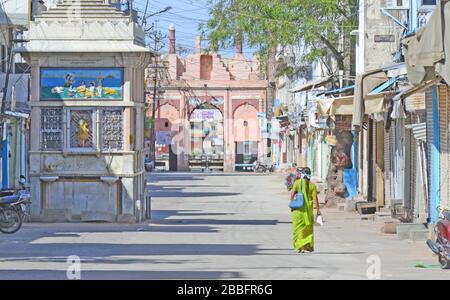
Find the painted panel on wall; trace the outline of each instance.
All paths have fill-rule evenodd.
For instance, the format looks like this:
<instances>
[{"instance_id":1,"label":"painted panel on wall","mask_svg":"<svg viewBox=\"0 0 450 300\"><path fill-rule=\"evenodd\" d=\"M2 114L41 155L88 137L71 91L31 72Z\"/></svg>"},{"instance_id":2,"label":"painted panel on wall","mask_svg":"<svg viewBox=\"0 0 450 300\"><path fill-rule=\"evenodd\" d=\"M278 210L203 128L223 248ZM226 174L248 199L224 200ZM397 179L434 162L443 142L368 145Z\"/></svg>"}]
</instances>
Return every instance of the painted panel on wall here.
<instances>
[{"instance_id":1,"label":"painted panel on wall","mask_svg":"<svg viewBox=\"0 0 450 300\"><path fill-rule=\"evenodd\" d=\"M123 87L124 81L122 68L41 68L40 91L41 100L118 100L122 99L123 93Z\"/></svg>"}]
</instances>

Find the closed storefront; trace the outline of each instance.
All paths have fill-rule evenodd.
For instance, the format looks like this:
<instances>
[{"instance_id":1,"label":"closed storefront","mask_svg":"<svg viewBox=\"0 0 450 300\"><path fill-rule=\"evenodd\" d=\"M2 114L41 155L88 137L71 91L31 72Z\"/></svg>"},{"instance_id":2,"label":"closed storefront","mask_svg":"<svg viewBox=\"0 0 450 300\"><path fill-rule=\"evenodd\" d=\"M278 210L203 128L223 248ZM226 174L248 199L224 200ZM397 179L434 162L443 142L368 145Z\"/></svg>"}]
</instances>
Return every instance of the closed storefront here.
<instances>
[{"instance_id":1,"label":"closed storefront","mask_svg":"<svg viewBox=\"0 0 450 300\"><path fill-rule=\"evenodd\" d=\"M450 191L449 178L450 157L449 153L450 149L450 134L449 130L450 110L450 91L446 85L440 85L438 90L439 106L439 135L440 149L439 166L440 188L439 188L441 204L442 207L450 207Z\"/></svg>"}]
</instances>

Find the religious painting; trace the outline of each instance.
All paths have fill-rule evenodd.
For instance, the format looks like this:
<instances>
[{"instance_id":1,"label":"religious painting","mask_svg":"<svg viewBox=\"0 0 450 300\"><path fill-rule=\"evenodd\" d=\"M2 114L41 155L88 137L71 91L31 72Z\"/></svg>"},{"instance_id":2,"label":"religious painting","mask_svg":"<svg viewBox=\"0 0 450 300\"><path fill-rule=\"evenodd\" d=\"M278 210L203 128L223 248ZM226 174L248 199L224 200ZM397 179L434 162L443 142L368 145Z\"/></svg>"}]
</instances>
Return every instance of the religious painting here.
<instances>
[{"instance_id":1,"label":"religious painting","mask_svg":"<svg viewBox=\"0 0 450 300\"><path fill-rule=\"evenodd\" d=\"M123 96L123 87L124 81L122 68L41 68L40 89L41 100L121 100Z\"/></svg>"},{"instance_id":2,"label":"religious painting","mask_svg":"<svg viewBox=\"0 0 450 300\"><path fill-rule=\"evenodd\" d=\"M70 110L70 148L94 148L94 138L93 115L93 110Z\"/></svg>"}]
</instances>

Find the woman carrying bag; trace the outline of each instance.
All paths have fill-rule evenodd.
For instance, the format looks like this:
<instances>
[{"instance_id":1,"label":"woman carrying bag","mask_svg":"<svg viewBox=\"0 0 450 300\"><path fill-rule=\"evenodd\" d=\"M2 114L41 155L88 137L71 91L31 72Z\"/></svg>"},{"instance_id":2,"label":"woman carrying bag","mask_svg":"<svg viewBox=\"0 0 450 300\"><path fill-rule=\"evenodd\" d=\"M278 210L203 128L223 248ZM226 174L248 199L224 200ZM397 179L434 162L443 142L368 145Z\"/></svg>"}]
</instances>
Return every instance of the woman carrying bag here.
<instances>
[{"instance_id":1,"label":"woman carrying bag","mask_svg":"<svg viewBox=\"0 0 450 300\"><path fill-rule=\"evenodd\" d=\"M296 180L291 191L291 201L290 205L292 213L293 233L293 244L295 249L300 253L307 251L312 253L314 250L314 222L315 224L313 208L315 203L317 211L317 215L320 215L320 212L316 185L310 181L311 177L311 170L307 168L302 169L300 179Z\"/></svg>"}]
</instances>

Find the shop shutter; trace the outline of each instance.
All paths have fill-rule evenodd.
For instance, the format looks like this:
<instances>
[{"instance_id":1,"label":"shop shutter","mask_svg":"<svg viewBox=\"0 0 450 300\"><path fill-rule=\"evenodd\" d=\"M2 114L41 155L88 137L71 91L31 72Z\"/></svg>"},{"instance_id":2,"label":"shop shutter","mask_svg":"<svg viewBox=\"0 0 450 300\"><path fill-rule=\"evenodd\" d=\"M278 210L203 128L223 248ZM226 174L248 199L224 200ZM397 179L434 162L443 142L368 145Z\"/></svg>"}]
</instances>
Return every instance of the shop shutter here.
<instances>
[{"instance_id":1,"label":"shop shutter","mask_svg":"<svg viewBox=\"0 0 450 300\"><path fill-rule=\"evenodd\" d=\"M376 173L376 166L377 144L377 130L376 121L372 120L371 125L371 153L371 174L372 178L371 182L372 186L371 191L372 195L370 195L370 199L375 202L376 202L377 195L376 190L377 185L376 178L377 178Z\"/></svg>"},{"instance_id":2,"label":"shop shutter","mask_svg":"<svg viewBox=\"0 0 450 300\"><path fill-rule=\"evenodd\" d=\"M450 91L446 85L439 85L439 121L440 161L440 187L439 189L440 193L441 205L446 207L450 206L449 200L450 196L449 185L449 177L450 157L449 153L450 147L450 135L449 128L450 108L449 97Z\"/></svg>"},{"instance_id":3,"label":"shop shutter","mask_svg":"<svg viewBox=\"0 0 450 300\"><path fill-rule=\"evenodd\" d=\"M404 200L404 207L409 216L412 209L413 197L412 185L411 183L413 175L413 163L412 154L413 142L412 138L411 129L405 128L405 167L406 165L405 171ZM412 220L407 220L410 221Z\"/></svg>"},{"instance_id":4,"label":"shop shutter","mask_svg":"<svg viewBox=\"0 0 450 300\"><path fill-rule=\"evenodd\" d=\"M384 153L385 181L385 200L386 206L390 206L391 201L392 197L391 195L392 187L392 162L391 157L392 153L391 148L393 137L391 128L389 128L389 130L385 132L384 139Z\"/></svg>"},{"instance_id":5,"label":"shop shutter","mask_svg":"<svg viewBox=\"0 0 450 300\"><path fill-rule=\"evenodd\" d=\"M428 176L427 181L429 189L428 190L428 199L432 199L432 193L431 195L433 189L431 177L432 172L433 160L431 155L432 151L432 147L434 138L433 121L433 106L432 89L430 88L426 90L426 128L427 134L426 138L427 142L427 172ZM430 202L428 204L428 211L433 208L429 208Z\"/></svg>"}]
</instances>

